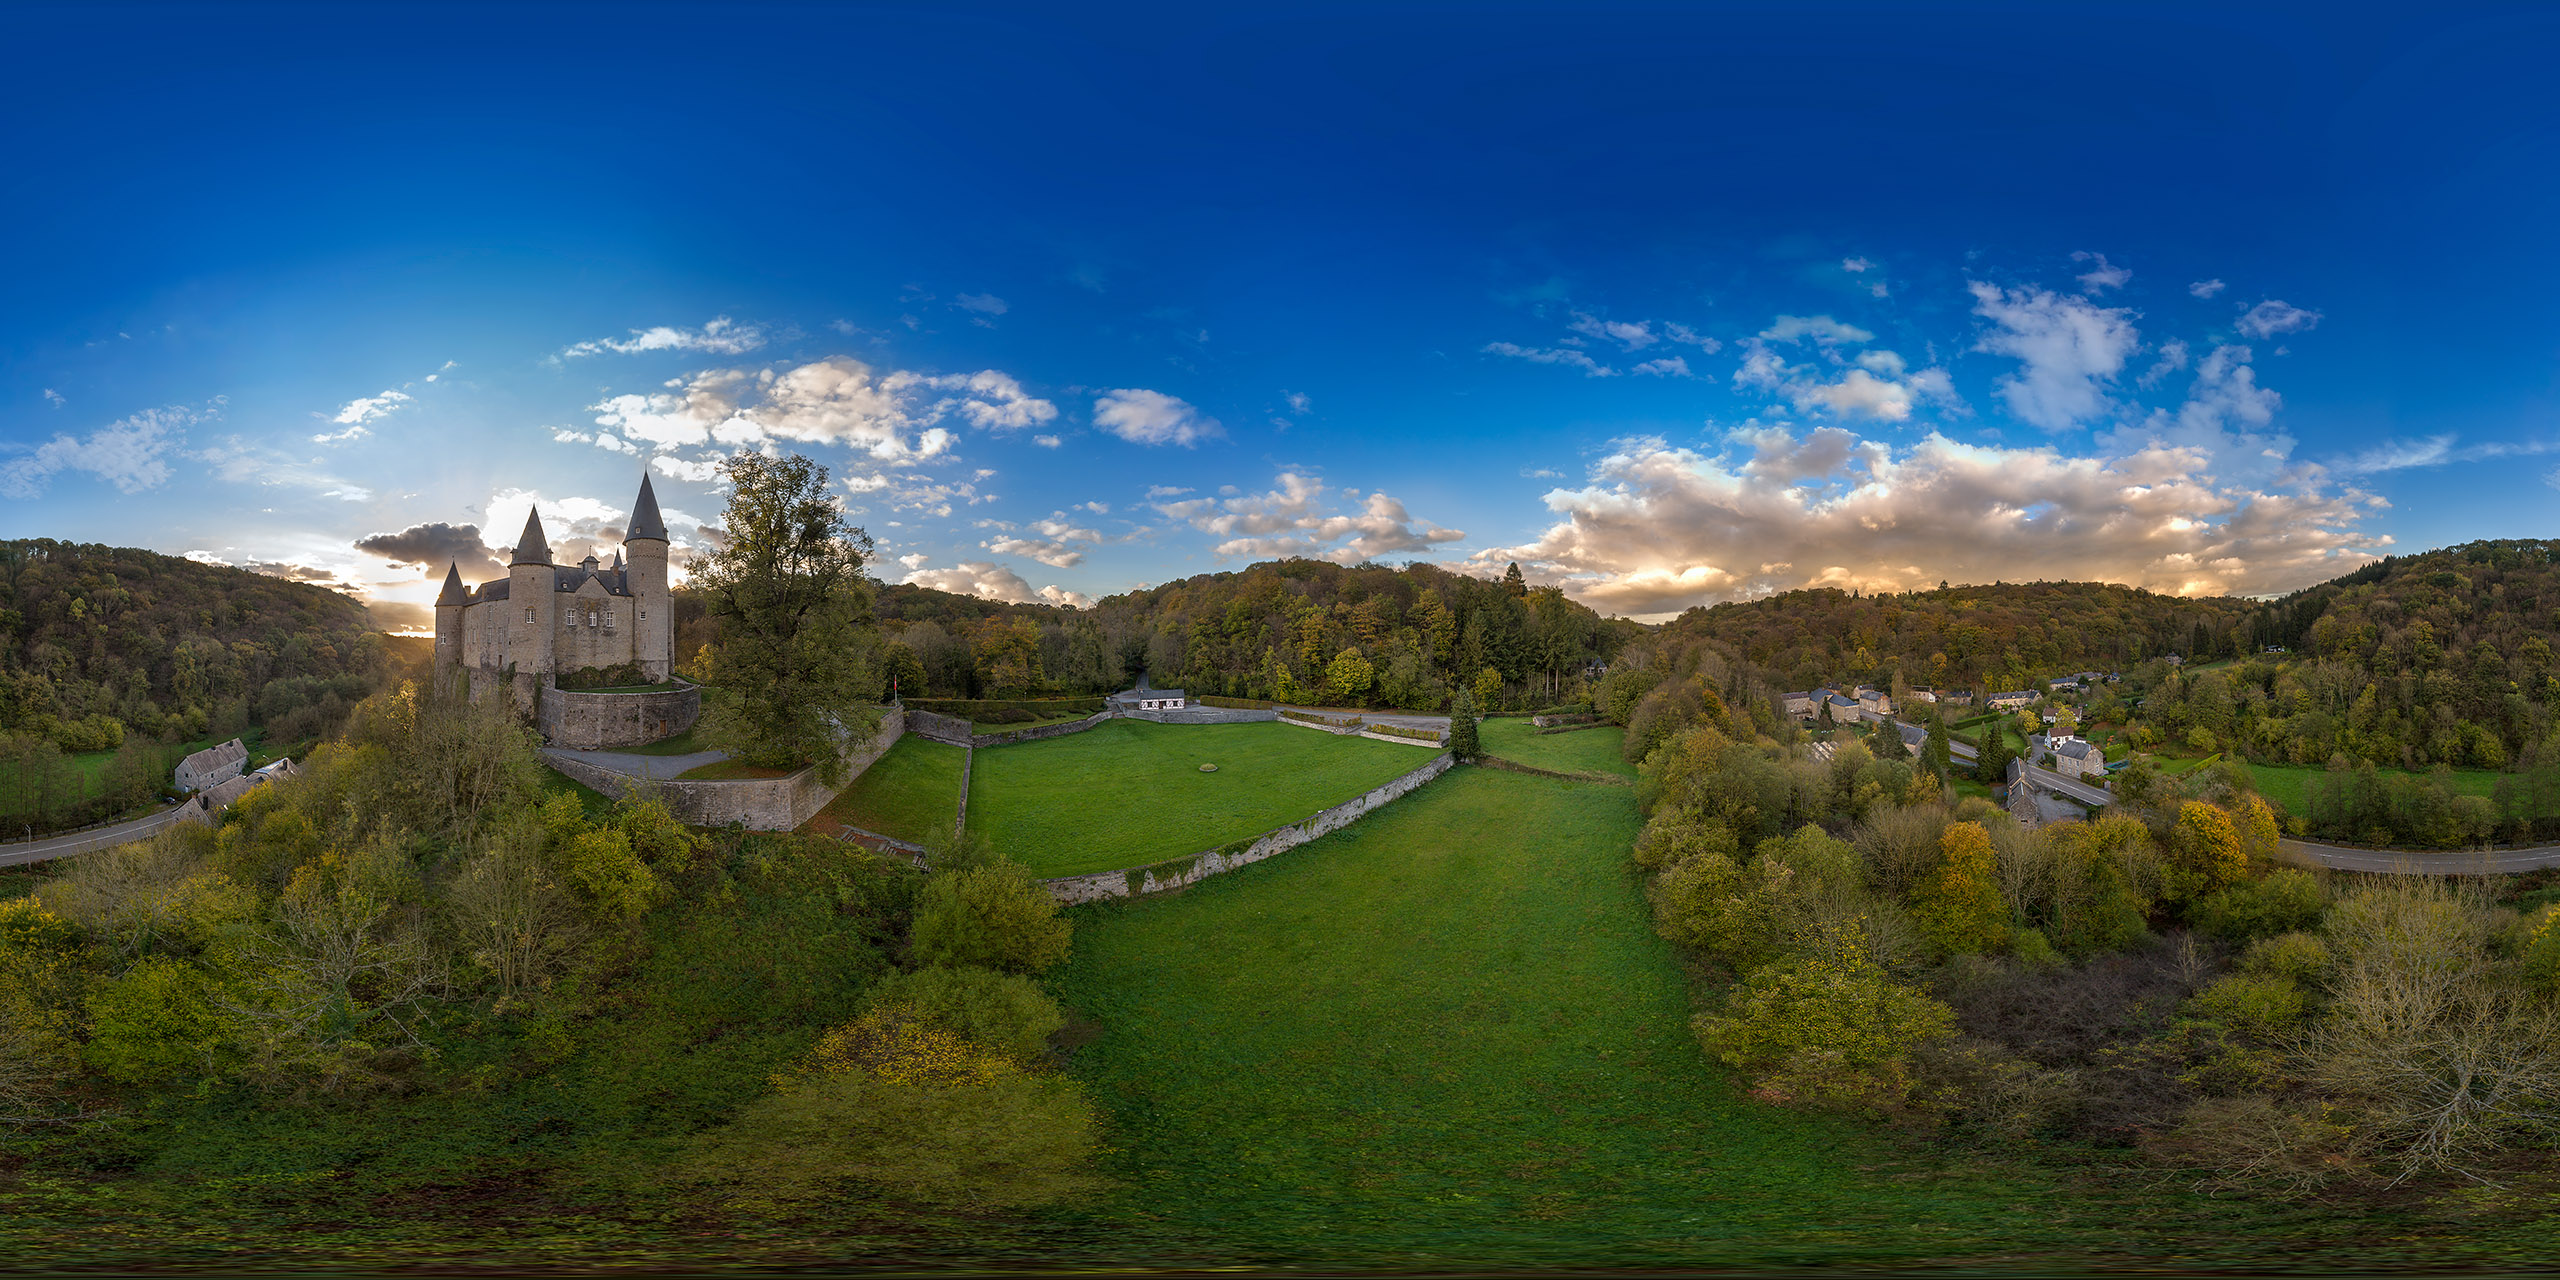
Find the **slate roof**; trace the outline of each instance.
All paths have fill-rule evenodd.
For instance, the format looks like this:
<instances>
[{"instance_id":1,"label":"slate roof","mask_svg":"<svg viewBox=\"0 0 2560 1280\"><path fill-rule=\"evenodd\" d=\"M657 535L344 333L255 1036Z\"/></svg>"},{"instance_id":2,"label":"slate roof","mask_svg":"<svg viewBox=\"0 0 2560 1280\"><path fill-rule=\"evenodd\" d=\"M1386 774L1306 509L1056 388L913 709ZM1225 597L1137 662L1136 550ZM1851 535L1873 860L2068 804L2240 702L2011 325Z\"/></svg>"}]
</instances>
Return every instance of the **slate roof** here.
<instances>
[{"instance_id":1,"label":"slate roof","mask_svg":"<svg viewBox=\"0 0 2560 1280\"><path fill-rule=\"evenodd\" d=\"M539 518L538 508L528 512L528 519L511 561L512 565L547 564L551 563L551 552Z\"/></svg>"},{"instance_id":2,"label":"slate roof","mask_svg":"<svg viewBox=\"0 0 2560 1280\"><path fill-rule=\"evenodd\" d=\"M645 471L625 540L641 539L668 540L668 536L653 489L649 474Z\"/></svg>"},{"instance_id":3,"label":"slate roof","mask_svg":"<svg viewBox=\"0 0 2560 1280\"><path fill-rule=\"evenodd\" d=\"M242 740L235 739L203 749L186 757L179 768L201 775L210 773L227 764L235 766L245 763L248 753Z\"/></svg>"},{"instance_id":4,"label":"slate roof","mask_svg":"<svg viewBox=\"0 0 2560 1280\"><path fill-rule=\"evenodd\" d=\"M465 604L470 600L471 594L459 577L458 564L449 561L448 576L436 601L437 606Z\"/></svg>"}]
</instances>

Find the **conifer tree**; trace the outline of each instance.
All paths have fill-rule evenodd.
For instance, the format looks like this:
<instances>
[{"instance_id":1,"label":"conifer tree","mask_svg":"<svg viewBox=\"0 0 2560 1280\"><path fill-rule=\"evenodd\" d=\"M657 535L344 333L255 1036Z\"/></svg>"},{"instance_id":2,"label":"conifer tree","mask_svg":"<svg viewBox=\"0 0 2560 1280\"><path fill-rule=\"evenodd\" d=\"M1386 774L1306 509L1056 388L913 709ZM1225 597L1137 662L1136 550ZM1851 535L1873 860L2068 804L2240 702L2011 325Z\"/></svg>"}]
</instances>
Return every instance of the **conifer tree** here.
<instances>
[{"instance_id":1,"label":"conifer tree","mask_svg":"<svg viewBox=\"0 0 2560 1280\"><path fill-rule=\"evenodd\" d=\"M1472 762L1482 755L1479 744L1475 701L1470 691L1462 688L1454 696L1446 746L1456 759L1463 762Z\"/></svg>"},{"instance_id":2,"label":"conifer tree","mask_svg":"<svg viewBox=\"0 0 2560 1280\"><path fill-rule=\"evenodd\" d=\"M1513 597L1524 597L1528 594L1524 577L1516 562L1511 562L1508 567L1503 579L1504 589Z\"/></svg>"},{"instance_id":3,"label":"conifer tree","mask_svg":"<svg viewBox=\"0 0 2560 1280\"><path fill-rule=\"evenodd\" d=\"M1950 742L1943 714L1933 707L1928 727L1924 751L1924 765L1943 781L1950 777Z\"/></svg>"}]
</instances>

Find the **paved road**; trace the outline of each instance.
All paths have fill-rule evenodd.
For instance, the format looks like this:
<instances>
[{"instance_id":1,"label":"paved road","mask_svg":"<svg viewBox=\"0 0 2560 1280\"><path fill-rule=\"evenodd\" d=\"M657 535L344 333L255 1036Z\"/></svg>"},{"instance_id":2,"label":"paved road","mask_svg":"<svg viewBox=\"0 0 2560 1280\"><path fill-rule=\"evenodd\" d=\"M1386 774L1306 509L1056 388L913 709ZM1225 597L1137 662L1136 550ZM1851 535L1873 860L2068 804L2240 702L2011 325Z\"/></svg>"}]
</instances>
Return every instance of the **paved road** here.
<instances>
[{"instance_id":1,"label":"paved road","mask_svg":"<svg viewBox=\"0 0 2560 1280\"><path fill-rule=\"evenodd\" d=\"M172 805L145 817L117 825L27 842L14 842L0 846L0 866L24 865L142 839L175 820L183 810L183 805Z\"/></svg>"},{"instance_id":2,"label":"paved road","mask_svg":"<svg viewBox=\"0 0 2560 1280\"><path fill-rule=\"evenodd\" d=\"M728 759L725 752L707 751L671 756L658 756L609 751L546 748L541 753L547 757L563 757L579 760L612 772L654 780L673 779L694 768Z\"/></svg>"},{"instance_id":3,"label":"paved road","mask_svg":"<svg viewBox=\"0 0 2560 1280\"><path fill-rule=\"evenodd\" d=\"M2438 851L2377 850L2284 839L2281 843L2283 852L2333 869L2383 873L2440 875L2510 873L2560 866L2560 846L2486 850Z\"/></svg>"}]
</instances>

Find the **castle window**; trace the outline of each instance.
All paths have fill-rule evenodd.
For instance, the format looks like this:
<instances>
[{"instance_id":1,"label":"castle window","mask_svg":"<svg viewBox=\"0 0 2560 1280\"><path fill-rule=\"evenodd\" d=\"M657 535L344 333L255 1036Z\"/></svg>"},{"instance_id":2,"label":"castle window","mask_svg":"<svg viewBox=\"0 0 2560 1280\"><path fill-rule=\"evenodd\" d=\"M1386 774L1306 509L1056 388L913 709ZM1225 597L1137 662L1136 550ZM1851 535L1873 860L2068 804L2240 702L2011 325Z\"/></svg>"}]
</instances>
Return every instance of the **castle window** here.
<instances>
[{"instance_id":1,"label":"castle window","mask_svg":"<svg viewBox=\"0 0 2560 1280\"><path fill-rule=\"evenodd\" d=\"M646 620L646 613L645 609L639 610L637 615L639 620Z\"/></svg>"},{"instance_id":2,"label":"castle window","mask_svg":"<svg viewBox=\"0 0 2560 1280\"><path fill-rule=\"evenodd\" d=\"M529 624L536 622L535 609L529 605L526 610L526 622Z\"/></svg>"},{"instance_id":3,"label":"castle window","mask_svg":"<svg viewBox=\"0 0 2560 1280\"><path fill-rule=\"evenodd\" d=\"M587 617L588 624L590 628L595 628L598 624L597 614L593 611L589 610Z\"/></svg>"}]
</instances>

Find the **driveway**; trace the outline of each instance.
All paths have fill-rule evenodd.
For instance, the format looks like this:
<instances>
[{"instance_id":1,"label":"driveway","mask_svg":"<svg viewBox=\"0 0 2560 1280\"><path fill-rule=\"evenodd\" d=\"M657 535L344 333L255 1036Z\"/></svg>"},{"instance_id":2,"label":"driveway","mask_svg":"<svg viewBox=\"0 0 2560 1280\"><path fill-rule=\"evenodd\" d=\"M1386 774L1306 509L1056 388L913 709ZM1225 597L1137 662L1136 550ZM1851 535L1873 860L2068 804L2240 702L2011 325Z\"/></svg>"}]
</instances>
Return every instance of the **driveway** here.
<instances>
[{"instance_id":1,"label":"driveway","mask_svg":"<svg viewBox=\"0 0 2560 1280\"><path fill-rule=\"evenodd\" d=\"M0 866L25 865L142 839L177 819L183 811L183 805L172 805L145 817L112 826L25 842L14 842L0 846Z\"/></svg>"}]
</instances>

